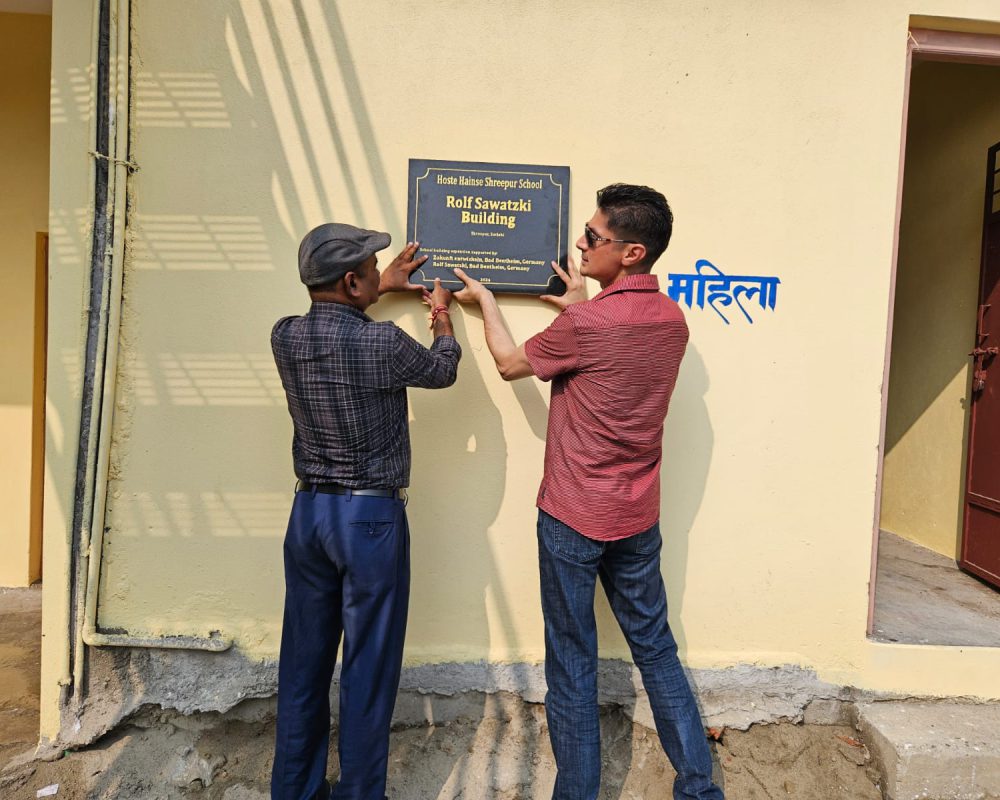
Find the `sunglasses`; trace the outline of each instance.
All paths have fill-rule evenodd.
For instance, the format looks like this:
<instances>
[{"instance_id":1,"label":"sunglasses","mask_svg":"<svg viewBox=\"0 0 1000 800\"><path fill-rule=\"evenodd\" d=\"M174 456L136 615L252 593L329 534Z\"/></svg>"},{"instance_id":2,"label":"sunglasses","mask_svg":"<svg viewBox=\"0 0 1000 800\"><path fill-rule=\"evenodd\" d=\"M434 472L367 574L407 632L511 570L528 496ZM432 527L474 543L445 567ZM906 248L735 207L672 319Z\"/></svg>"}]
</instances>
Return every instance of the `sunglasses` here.
<instances>
[{"instance_id":1,"label":"sunglasses","mask_svg":"<svg viewBox=\"0 0 1000 800\"><path fill-rule=\"evenodd\" d=\"M616 239L600 236L587 225L585 223L584 230L584 234L588 247L593 248L604 242L623 243L631 243L638 244L640 243L632 240L626 240Z\"/></svg>"}]
</instances>

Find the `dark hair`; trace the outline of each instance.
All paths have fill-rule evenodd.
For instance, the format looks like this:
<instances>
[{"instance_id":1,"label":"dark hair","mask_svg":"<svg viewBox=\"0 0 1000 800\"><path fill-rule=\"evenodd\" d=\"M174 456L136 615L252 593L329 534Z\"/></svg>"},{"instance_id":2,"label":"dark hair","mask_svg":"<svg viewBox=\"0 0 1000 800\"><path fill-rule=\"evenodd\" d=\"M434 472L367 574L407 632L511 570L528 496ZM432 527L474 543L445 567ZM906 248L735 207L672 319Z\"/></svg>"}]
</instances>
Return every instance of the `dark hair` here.
<instances>
[{"instance_id":1,"label":"dark hair","mask_svg":"<svg viewBox=\"0 0 1000 800\"><path fill-rule=\"evenodd\" d=\"M349 272L353 272L360 277L367 274L364 269L367 259L357 266L345 269L338 277L320 284L315 284L308 287L310 295L317 293L333 292L337 290L339 286Z\"/></svg>"},{"instance_id":2,"label":"dark hair","mask_svg":"<svg viewBox=\"0 0 1000 800\"><path fill-rule=\"evenodd\" d=\"M672 233L673 214L664 195L646 186L617 183L605 187L597 192L598 208L606 214L609 227L616 237L635 241L644 245L646 249L646 255L641 265L650 269L667 247Z\"/></svg>"}]
</instances>

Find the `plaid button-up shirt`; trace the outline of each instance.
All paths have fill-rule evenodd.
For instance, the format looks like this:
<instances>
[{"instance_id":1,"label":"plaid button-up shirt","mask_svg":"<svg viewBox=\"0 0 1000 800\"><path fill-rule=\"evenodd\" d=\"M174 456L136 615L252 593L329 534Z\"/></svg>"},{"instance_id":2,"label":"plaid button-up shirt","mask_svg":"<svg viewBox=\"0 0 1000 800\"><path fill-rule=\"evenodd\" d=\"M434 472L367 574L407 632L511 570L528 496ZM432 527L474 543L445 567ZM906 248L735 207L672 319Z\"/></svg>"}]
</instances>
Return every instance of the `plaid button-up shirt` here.
<instances>
[{"instance_id":1,"label":"plaid button-up shirt","mask_svg":"<svg viewBox=\"0 0 1000 800\"><path fill-rule=\"evenodd\" d=\"M461 350L453 336L438 336L428 350L391 322L376 322L353 306L315 301L306 315L281 318L274 326L271 337L272 349L294 427L292 450L296 477L313 483L335 483L354 488L400 488L408 486L411 462L406 387L443 388L455 382Z\"/></svg>"}]
</instances>

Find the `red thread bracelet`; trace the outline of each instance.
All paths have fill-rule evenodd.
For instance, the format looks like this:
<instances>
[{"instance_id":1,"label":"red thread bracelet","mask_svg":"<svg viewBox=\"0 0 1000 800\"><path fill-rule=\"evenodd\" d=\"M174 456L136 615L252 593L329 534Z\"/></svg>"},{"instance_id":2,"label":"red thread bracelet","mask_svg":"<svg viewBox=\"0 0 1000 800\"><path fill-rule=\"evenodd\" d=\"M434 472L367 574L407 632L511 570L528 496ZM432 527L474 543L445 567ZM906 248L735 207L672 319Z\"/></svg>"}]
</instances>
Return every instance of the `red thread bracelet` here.
<instances>
[{"instance_id":1,"label":"red thread bracelet","mask_svg":"<svg viewBox=\"0 0 1000 800\"><path fill-rule=\"evenodd\" d=\"M433 308L430 315L430 325L432 328L436 320L439 314L449 314L449 310L446 306L440 305Z\"/></svg>"}]
</instances>

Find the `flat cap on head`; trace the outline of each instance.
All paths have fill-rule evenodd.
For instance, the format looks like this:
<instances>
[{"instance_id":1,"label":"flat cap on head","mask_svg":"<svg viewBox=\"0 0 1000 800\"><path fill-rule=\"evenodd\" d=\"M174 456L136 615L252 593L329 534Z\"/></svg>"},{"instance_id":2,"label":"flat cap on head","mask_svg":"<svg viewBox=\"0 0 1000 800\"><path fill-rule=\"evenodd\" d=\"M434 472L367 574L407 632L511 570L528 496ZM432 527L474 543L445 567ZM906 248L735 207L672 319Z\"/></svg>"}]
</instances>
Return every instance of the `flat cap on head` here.
<instances>
[{"instance_id":1,"label":"flat cap on head","mask_svg":"<svg viewBox=\"0 0 1000 800\"><path fill-rule=\"evenodd\" d=\"M350 271L356 269L375 253L391 245L391 236L387 233L363 229L351 225L339 223L325 223L311 230L302 240L298 253L300 280L307 286L315 286L334 282Z\"/></svg>"}]
</instances>

